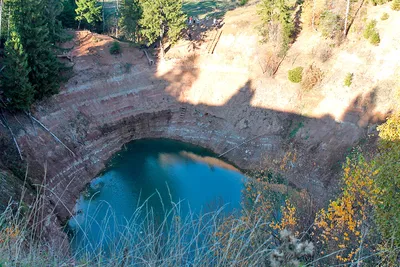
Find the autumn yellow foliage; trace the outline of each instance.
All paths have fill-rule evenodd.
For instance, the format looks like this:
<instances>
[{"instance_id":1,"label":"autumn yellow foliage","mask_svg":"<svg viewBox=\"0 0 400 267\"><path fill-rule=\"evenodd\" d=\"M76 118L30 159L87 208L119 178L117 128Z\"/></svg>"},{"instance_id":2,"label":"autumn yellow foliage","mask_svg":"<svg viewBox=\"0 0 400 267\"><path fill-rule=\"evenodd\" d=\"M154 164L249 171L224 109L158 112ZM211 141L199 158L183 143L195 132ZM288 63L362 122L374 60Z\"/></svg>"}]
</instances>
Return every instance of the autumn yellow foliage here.
<instances>
[{"instance_id":1,"label":"autumn yellow foliage","mask_svg":"<svg viewBox=\"0 0 400 267\"><path fill-rule=\"evenodd\" d=\"M387 119L386 123L383 124L378 127L379 133L380 138L381 138L386 141L399 141L400 139L400 112L397 112L399 113L394 114Z\"/></svg>"},{"instance_id":2,"label":"autumn yellow foliage","mask_svg":"<svg viewBox=\"0 0 400 267\"><path fill-rule=\"evenodd\" d=\"M282 230L287 229L293 231L297 225L296 211L296 207L291 203L289 199L285 200L285 205L281 207L282 217L280 222L274 222L269 225L275 230ZM296 236L299 233L295 233Z\"/></svg>"},{"instance_id":3,"label":"autumn yellow foliage","mask_svg":"<svg viewBox=\"0 0 400 267\"><path fill-rule=\"evenodd\" d=\"M342 250L341 253L337 253L336 257L339 261L346 262L353 261L360 248L364 248L363 240L368 228L367 226L371 219L369 216L372 212L379 191L374 182L374 176L377 174L373 167L360 156L358 160L353 161L348 158L344 168L342 193L340 197L330 203L327 209L323 209L317 214L315 222L315 230L322 232L316 237L322 245L325 250L325 254L335 251Z\"/></svg>"}]
</instances>

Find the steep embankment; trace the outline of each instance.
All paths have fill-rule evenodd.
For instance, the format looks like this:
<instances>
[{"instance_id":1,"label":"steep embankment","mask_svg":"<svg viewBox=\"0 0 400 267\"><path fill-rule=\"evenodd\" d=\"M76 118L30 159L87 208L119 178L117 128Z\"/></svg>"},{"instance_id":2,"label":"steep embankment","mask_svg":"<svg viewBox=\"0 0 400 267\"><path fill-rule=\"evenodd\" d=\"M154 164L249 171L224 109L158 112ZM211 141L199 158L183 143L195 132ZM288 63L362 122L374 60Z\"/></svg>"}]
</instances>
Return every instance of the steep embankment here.
<instances>
[{"instance_id":1,"label":"steep embankment","mask_svg":"<svg viewBox=\"0 0 400 267\"><path fill-rule=\"evenodd\" d=\"M159 62L154 66L149 66L144 53L123 43L121 55L111 56L107 51L113 39L87 32L77 32L74 41L64 45L73 47L74 76L62 88L59 94L46 101L35 106L33 114L72 150L72 154L48 133L24 115L4 114L17 137L22 153L29 165L31 184L45 184L48 203L47 214L55 227L59 222L52 217L53 211L62 222L71 214L76 199L85 185L103 169L108 159L126 143L134 139L163 137L180 140L208 148L219 154L239 146L223 156L243 169L269 168L284 174L294 186L308 190L313 198L322 203L333 191L341 162L348 150L368 134L370 121L376 119L376 113L384 113L391 107L385 102L371 100L370 91L361 86L357 75L354 82L361 87L343 88L326 66L326 75L318 90L304 93L298 85L290 84L286 78L287 70L292 67L294 58L302 58L295 54L297 42L274 79L263 74L262 57L266 47L259 44L257 34L252 26L244 27L254 21L254 7L232 11L227 15L222 34L214 54L207 54L207 32L193 52L187 52L189 42L185 41L170 50L169 55L177 58ZM3 147L13 151L13 144L5 128L0 128L2 132ZM14 152L1 155L3 163L9 167L19 160L10 161ZM307 44L314 39L301 35L298 40L304 44L305 50L311 50ZM381 99L387 92L380 88L374 95L374 99ZM380 64L381 59L372 59L369 53L370 64ZM373 77L373 81L380 84L384 80ZM339 91L333 95L330 93L333 87ZM308 57L304 55L301 62L308 62ZM338 62L329 62L330 66L337 66ZM331 59L340 58L341 54L336 54ZM339 76L343 73L334 68ZM361 60L368 60L355 54Z\"/></svg>"}]
</instances>

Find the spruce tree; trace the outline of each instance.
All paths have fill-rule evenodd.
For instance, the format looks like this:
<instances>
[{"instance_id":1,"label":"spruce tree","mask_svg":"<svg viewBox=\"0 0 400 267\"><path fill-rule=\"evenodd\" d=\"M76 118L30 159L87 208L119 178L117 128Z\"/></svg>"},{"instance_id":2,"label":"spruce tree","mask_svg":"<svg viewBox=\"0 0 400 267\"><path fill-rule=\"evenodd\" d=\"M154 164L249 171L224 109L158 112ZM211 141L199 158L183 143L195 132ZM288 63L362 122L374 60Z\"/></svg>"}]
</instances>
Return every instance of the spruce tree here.
<instances>
[{"instance_id":1,"label":"spruce tree","mask_svg":"<svg viewBox=\"0 0 400 267\"><path fill-rule=\"evenodd\" d=\"M119 22L119 25L121 29L121 32L125 37L128 40L136 42L138 38L139 28L139 21L142 14L142 10L140 5L139 0L122 0L120 9L121 15Z\"/></svg>"},{"instance_id":2,"label":"spruce tree","mask_svg":"<svg viewBox=\"0 0 400 267\"><path fill-rule=\"evenodd\" d=\"M5 69L3 70L2 85L6 99L8 100L12 108L23 110L28 110L33 102L35 91L29 80L30 69L28 65L28 60L27 55L24 50L20 38L16 32L12 32L11 36L5 45Z\"/></svg>"},{"instance_id":3,"label":"spruce tree","mask_svg":"<svg viewBox=\"0 0 400 267\"><path fill-rule=\"evenodd\" d=\"M61 22L58 18L58 17L61 13L63 9L63 5L61 1L59 0L44 0L44 10L43 10L46 20L49 31L49 38L52 43L53 43L60 40L63 30Z\"/></svg>"},{"instance_id":4,"label":"spruce tree","mask_svg":"<svg viewBox=\"0 0 400 267\"><path fill-rule=\"evenodd\" d=\"M31 69L29 77L32 84L35 88L36 94L36 98L39 99L57 93L59 88L59 64L56 57L53 52L53 47L50 40L49 30L47 24L47 20L43 12L44 2L40 0L28 0L25 2L29 3L29 7L25 8L24 14L26 15L23 23L20 28L20 33L25 51L28 55L28 63Z\"/></svg>"},{"instance_id":5,"label":"spruce tree","mask_svg":"<svg viewBox=\"0 0 400 267\"><path fill-rule=\"evenodd\" d=\"M289 7L286 3L285 0L278 0L277 3L277 7L279 11L279 13L278 20L281 26L281 50L280 52L281 56L285 55L289 48L289 44L292 43L293 39L292 37L295 29L294 24L292 17L292 13Z\"/></svg>"},{"instance_id":6,"label":"spruce tree","mask_svg":"<svg viewBox=\"0 0 400 267\"><path fill-rule=\"evenodd\" d=\"M29 78L30 82L35 90L35 97L38 99L57 93L59 86L59 63L53 51L53 46L50 39L48 24L48 19L44 11L46 2L48 0L9 0L10 4L13 4L11 19L12 29L19 34L22 46L27 56L30 69Z\"/></svg>"},{"instance_id":7,"label":"spruce tree","mask_svg":"<svg viewBox=\"0 0 400 267\"><path fill-rule=\"evenodd\" d=\"M102 7L98 4L97 0L77 0L76 3L77 7L75 11L77 15L75 20L79 21L78 28L79 30L82 21L84 21L93 26L96 22L101 21L102 21L101 13Z\"/></svg>"},{"instance_id":8,"label":"spruce tree","mask_svg":"<svg viewBox=\"0 0 400 267\"><path fill-rule=\"evenodd\" d=\"M295 28L292 16L292 12L289 7L285 0L263 0L259 5L258 15L259 14L263 22L268 29L273 23L278 23L280 27L280 44L281 48L280 52L281 56L285 54L289 48L289 45L293 40L292 36L294 32Z\"/></svg>"},{"instance_id":9,"label":"spruce tree","mask_svg":"<svg viewBox=\"0 0 400 267\"><path fill-rule=\"evenodd\" d=\"M63 9L58 18L61 22L63 26L64 27L69 28L73 28L77 27L77 22L75 18L76 16L75 10L77 7L75 0L62 0Z\"/></svg>"},{"instance_id":10,"label":"spruce tree","mask_svg":"<svg viewBox=\"0 0 400 267\"><path fill-rule=\"evenodd\" d=\"M163 38L166 33L169 40L173 43L177 41L182 31L186 26L186 16L182 10L182 1L178 0L142 0L142 7L143 13L141 21L140 19L141 32L150 44L155 42L159 38Z\"/></svg>"}]
</instances>

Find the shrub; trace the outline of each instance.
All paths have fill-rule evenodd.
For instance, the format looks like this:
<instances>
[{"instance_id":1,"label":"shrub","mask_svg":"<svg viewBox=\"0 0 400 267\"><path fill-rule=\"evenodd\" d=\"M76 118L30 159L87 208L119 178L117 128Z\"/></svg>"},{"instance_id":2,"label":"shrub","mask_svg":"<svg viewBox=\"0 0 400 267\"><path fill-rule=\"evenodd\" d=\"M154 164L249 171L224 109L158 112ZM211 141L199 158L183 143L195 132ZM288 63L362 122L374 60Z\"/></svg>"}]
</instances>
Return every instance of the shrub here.
<instances>
[{"instance_id":1,"label":"shrub","mask_svg":"<svg viewBox=\"0 0 400 267\"><path fill-rule=\"evenodd\" d=\"M380 41L380 36L375 27L377 22L375 21L377 20L371 20L367 25L367 26L364 30L363 34L364 38L369 39L370 43L374 45L379 45Z\"/></svg>"},{"instance_id":2,"label":"shrub","mask_svg":"<svg viewBox=\"0 0 400 267\"><path fill-rule=\"evenodd\" d=\"M381 19L382 20L387 20L389 18L389 14L385 12L385 13L382 14Z\"/></svg>"},{"instance_id":3,"label":"shrub","mask_svg":"<svg viewBox=\"0 0 400 267\"><path fill-rule=\"evenodd\" d=\"M344 83L345 86L349 87L352 83L353 78L353 74L352 73L348 73L345 78Z\"/></svg>"},{"instance_id":4,"label":"shrub","mask_svg":"<svg viewBox=\"0 0 400 267\"><path fill-rule=\"evenodd\" d=\"M374 45L378 46L380 42L380 36L378 32L374 32L370 38L370 43Z\"/></svg>"},{"instance_id":5,"label":"shrub","mask_svg":"<svg viewBox=\"0 0 400 267\"><path fill-rule=\"evenodd\" d=\"M321 81L323 77L323 73L321 69L314 66L315 65L310 65L304 72L304 77L301 83L303 89L308 90L310 90Z\"/></svg>"},{"instance_id":6,"label":"shrub","mask_svg":"<svg viewBox=\"0 0 400 267\"><path fill-rule=\"evenodd\" d=\"M332 53L332 49L328 44L324 44L319 46L318 45L316 52L315 52L318 58L321 62L325 62L331 57Z\"/></svg>"},{"instance_id":7,"label":"shrub","mask_svg":"<svg viewBox=\"0 0 400 267\"><path fill-rule=\"evenodd\" d=\"M248 0L240 0L239 5L239 6L243 6L247 4L248 2Z\"/></svg>"},{"instance_id":8,"label":"shrub","mask_svg":"<svg viewBox=\"0 0 400 267\"><path fill-rule=\"evenodd\" d=\"M377 22L375 21L377 20L371 20L367 25L367 26L364 30L363 35L365 39L369 39L376 30L375 27Z\"/></svg>"},{"instance_id":9,"label":"shrub","mask_svg":"<svg viewBox=\"0 0 400 267\"><path fill-rule=\"evenodd\" d=\"M372 5L376 6L377 5L382 5L390 1L388 0L371 0Z\"/></svg>"},{"instance_id":10,"label":"shrub","mask_svg":"<svg viewBox=\"0 0 400 267\"><path fill-rule=\"evenodd\" d=\"M29 210L26 206L27 214L22 214L22 207L17 207L11 203L4 212L0 212L0 266L73 266L65 263L89 263L93 266L153 266L156 261L158 266L196 266L201 264L192 264L202 262L204 266L236 266L238 262L244 262L250 266L264 266L270 256L269 251L274 248L279 261L280 252L290 261L298 261L305 251L303 247L311 251L313 247L311 243L298 240L295 236L287 231L283 231L285 240L276 240L273 235L274 230L270 227L271 209L264 210L244 209L243 213L226 217L224 208L198 215L189 210L187 216L182 213L183 203L170 203L174 205L163 214L157 214L148 208L147 201L137 208L125 227L112 227L107 223L115 222L119 219L111 207L107 209L104 220L104 224L99 225L102 238L100 243L95 243L89 239L82 244L78 244L78 249L71 249L71 254L64 253L69 240L60 240L60 246L56 246L52 243L36 239L42 235L41 228L44 224L40 215L43 209L41 196ZM295 255L284 249L289 237L299 249ZM88 226L99 222L89 216L84 216ZM79 230L85 237L88 230L85 226ZM12 259L12 264L4 264L5 259ZM279 247L270 244L280 241Z\"/></svg>"},{"instance_id":11,"label":"shrub","mask_svg":"<svg viewBox=\"0 0 400 267\"><path fill-rule=\"evenodd\" d=\"M393 9L391 10L400 11L400 0L393 0L391 7Z\"/></svg>"},{"instance_id":12,"label":"shrub","mask_svg":"<svg viewBox=\"0 0 400 267\"><path fill-rule=\"evenodd\" d=\"M263 67L263 72L267 74L268 76L272 76L277 69L278 69L280 61L281 61L277 54L276 53L268 52L266 56L266 59L265 64Z\"/></svg>"},{"instance_id":13,"label":"shrub","mask_svg":"<svg viewBox=\"0 0 400 267\"><path fill-rule=\"evenodd\" d=\"M115 41L114 41L111 46L109 52L110 50L110 54L120 54L121 50L121 48L119 42Z\"/></svg>"},{"instance_id":14,"label":"shrub","mask_svg":"<svg viewBox=\"0 0 400 267\"><path fill-rule=\"evenodd\" d=\"M339 15L329 11L326 11L321 14L319 25L320 30L323 36L326 37L333 39L339 35L341 35L343 25L342 24L342 20Z\"/></svg>"},{"instance_id":15,"label":"shrub","mask_svg":"<svg viewBox=\"0 0 400 267\"><path fill-rule=\"evenodd\" d=\"M288 71L288 77L289 81L293 82L294 83L300 83L302 81L302 77L303 67L297 67L293 69Z\"/></svg>"}]
</instances>

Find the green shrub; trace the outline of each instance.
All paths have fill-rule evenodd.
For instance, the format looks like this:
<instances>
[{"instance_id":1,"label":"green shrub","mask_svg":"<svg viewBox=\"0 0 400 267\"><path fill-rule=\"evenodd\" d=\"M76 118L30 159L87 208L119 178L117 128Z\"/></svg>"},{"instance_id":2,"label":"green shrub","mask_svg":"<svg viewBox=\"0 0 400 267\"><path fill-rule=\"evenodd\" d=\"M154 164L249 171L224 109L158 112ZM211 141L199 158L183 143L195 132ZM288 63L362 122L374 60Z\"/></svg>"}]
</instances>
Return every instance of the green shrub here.
<instances>
[{"instance_id":1,"label":"green shrub","mask_svg":"<svg viewBox=\"0 0 400 267\"><path fill-rule=\"evenodd\" d=\"M400 11L400 0L393 0L391 7L393 9L391 10Z\"/></svg>"},{"instance_id":2,"label":"green shrub","mask_svg":"<svg viewBox=\"0 0 400 267\"><path fill-rule=\"evenodd\" d=\"M239 6L243 6L247 4L248 2L248 0L240 0L239 5Z\"/></svg>"},{"instance_id":3,"label":"green shrub","mask_svg":"<svg viewBox=\"0 0 400 267\"><path fill-rule=\"evenodd\" d=\"M297 67L293 69L288 71L288 77L289 81L293 82L294 83L300 83L302 81L302 77L303 67Z\"/></svg>"},{"instance_id":4,"label":"green shrub","mask_svg":"<svg viewBox=\"0 0 400 267\"><path fill-rule=\"evenodd\" d=\"M389 18L389 14L385 12L385 13L382 14L381 19L382 20L387 20Z\"/></svg>"},{"instance_id":5,"label":"green shrub","mask_svg":"<svg viewBox=\"0 0 400 267\"><path fill-rule=\"evenodd\" d=\"M363 33L364 38L368 39L370 42L372 44L377 46L380 42L380 36L375 27L377 22L376 20L371 20L367 25Z\"/></svg>"},{"instance_id":6,"label":"green shrub","mask_svg":"<svg viewBox=\"0 0 400 267\"><path fill-rule=\"evenodd\" d=\"M120 54L121 50L121 48L119 42L115 41L114 41L111 46L109 51L111 55L112 54Z\"/></svg>"},{"instance_id":7,"label":"green shrub","mask_svg":"<svg viewBox=\"0 0 400 267\"><path fill-rule=\"evenodd\" d=\"M365 29L364 30L363 35L365 39L369 39L376 30L375 28L377 21L375 20L371 20L367 25Z\"/></svg>"},{"instance_id":8,"label":"green shrub","mask_svg":"<svg viewBox=\"0 0 400 267\"><path fill-rule=\"evenodd\" d=\"M376 6L377 5L382 5L390 1L391 0L371 0L369 1L373 4L372 5Z\"/></svg>"},{"instance_id":9,"label":"green shrub","mask_svg":"<svg viewBox=\"0 0 400 267\"><path fill-rule=\"evenodd\" d=\"M353 77L353 73L348 73L345 78L344 83L345 86L349 87L352 83Z\"/></svg>"},{"instance_id":10,"label":"green shrub","mask_svg":"<svg viewBox=\"0 0 400 267\"><path fill-rule=\"evenodd\" d=\"M339 17L341 16L329 11L325 11L321 14L319 24L319 28L323 36L326 37L333 39L339 35L341 34L343 26L342 23L343 20Z\"/></svg>"},{"instance_id":11,"label":"green shrub","mask_svg":"<svg viewBox=\"0 0 400 267\"><path fill-rule=\"evenodd\" d=\"M378 46L380 42L380 36L378 32L374 32L370 38L370 43L374 45Z\"/></svg>"}]
</instances>

